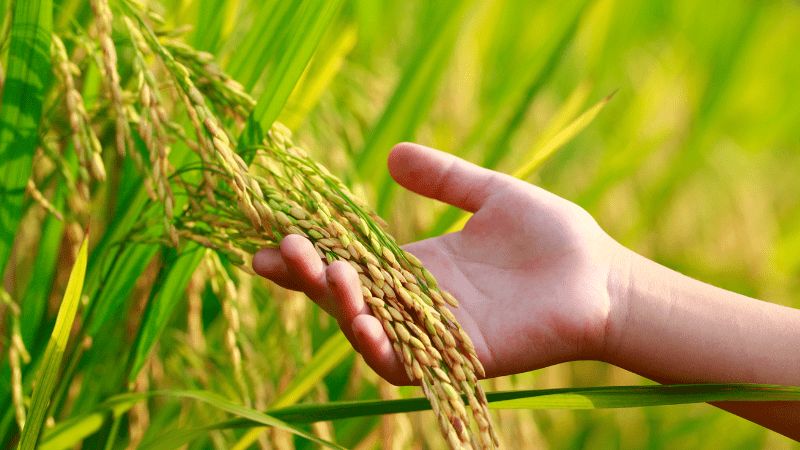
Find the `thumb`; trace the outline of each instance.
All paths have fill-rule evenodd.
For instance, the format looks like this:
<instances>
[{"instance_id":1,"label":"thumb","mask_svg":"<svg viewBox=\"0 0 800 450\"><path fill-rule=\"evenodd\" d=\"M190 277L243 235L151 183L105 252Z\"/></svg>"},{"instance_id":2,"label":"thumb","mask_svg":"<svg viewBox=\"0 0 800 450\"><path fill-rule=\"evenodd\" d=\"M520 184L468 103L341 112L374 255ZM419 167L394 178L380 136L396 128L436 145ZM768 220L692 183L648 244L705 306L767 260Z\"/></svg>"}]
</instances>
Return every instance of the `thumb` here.
<instances>
[{"instance_id":1,"label":"thumb","mask_svg":"<svg viewBox=\"0 0 800 450\"><path fill-rule=\"evenodd\" d=\"M507 183L510 177L481 167L447 153L412 143L402 143L395 146L390 153L388 159L389 171L394 180L407 189L424 196L441 201L473 213L479 210L489 195L501 185Z\"/></svg>"}]
</instances>

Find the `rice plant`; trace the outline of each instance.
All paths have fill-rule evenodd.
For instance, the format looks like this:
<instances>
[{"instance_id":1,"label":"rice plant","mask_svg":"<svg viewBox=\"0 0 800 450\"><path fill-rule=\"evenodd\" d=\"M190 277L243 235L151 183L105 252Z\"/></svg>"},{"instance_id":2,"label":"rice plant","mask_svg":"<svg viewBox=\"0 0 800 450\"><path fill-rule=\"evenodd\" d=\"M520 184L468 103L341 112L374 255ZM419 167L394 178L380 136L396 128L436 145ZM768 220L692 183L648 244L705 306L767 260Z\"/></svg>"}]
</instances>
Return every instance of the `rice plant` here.
<instances>
[{"instance_id":1,"label":"rice plant","mask_svg":"<svg viewBox=\"0 0 800 450\"><path fill-rule=\"evenodd\" d=\"M730 399L797 398L794 390L709 385L699 392L573 389L573 385L547 384L548 372L580 381L581 365L481 382L482 369L469 339L447 309L458 301L439 289L433 276L395 242L459 228L460 212L409 199L394 188L385 170L385 157L394 142L416 139L525 178L574 197L633 244L653 237L641 231L667 227L655 218L674 202L668 192L689 173L693 158L715 159L713 152L681 152L647 190L649 202L632 226L603 205L627 193L619 180L644 178L652 168L633 148L611 156L596 149L588 158L578 157L578 145L599 148L582 130L620 140L650 111L624 87L612 103L607 97L622 81L594 57L581 69L561 61L576 53L604 45L588 23L613 24L608 2L575 1L566 6L522 6L517 2L427 4L420 2L375 5L371 2L241 2L218 0L158 3L129 0L15 1L0 2L4 15L0 33L1 147L0 272L4 274L0 352L0 439L3 448L165 448L306 448L311 442L333 448L424 447L478 448L580 445L580 437L617 418L576 416L583 430L572 429L552 413L514 412L510 409L588 408L691 403ZM363 293L419 388L396 388L377 378L354 354L332 320L301 297L251 277L249 255L291 233L310 237L323 260L348 260L361 275ZM702 94L701 125L708 136L746 103L709 88ZM756 25L741 21L739 45L768 40L759 31L784 11L775 6L760 8ZM414 17L405 33L417 39L399 47L380 30L396 16ZM716 56L709 77L725 86L725 74L738 60ZM773 142L796 144L797 134L775 127ZM780 220L796 219L797 202L783 202ZM471 50L472 39L484 29L493 31L485 44ZM549 31L533 37L522 16ZM69 281L72 268L86 271L85 282ZM669 148L659 130L644 138ZM733 24L749 13L744 6L730 13ZM618 131L610 131L614 116L627 117ZM797 258L780 257L787 270L797 267ZM58 336L64 361L49 348ZM593 164L601 175L581 182ZM709 147L699 135L688 148ZM529 391L534 387L572 388L564 391ZM779 254L791 255L791 234ZM500 69L503 60L515 68L513 76ZM522 56L520 63L501 59L501 54ZM794 36L800 27L786 26L785 35ZM654 96L671 86L655 83ZM675 413L656 412L654 423ZM665 250L653 257L679 258ZM608 384L596 375L587 384ZM749 77L726 82L747 85Z\"/></svg>"}]
</instances>

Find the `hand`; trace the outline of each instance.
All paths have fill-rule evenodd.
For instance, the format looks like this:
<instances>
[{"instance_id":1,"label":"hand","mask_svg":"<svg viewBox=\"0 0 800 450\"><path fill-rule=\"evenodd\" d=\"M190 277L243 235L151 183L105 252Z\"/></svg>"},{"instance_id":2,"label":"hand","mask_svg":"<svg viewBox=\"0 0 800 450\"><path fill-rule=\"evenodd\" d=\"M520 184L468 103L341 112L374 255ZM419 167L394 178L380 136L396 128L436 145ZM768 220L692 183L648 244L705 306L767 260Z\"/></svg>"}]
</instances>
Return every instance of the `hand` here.
<instances>
[{"instance_id":1,"label":"hand","mask_svg":"<svg viewBox=\"0 0 800 450\"><path fill-rule=\"evenodd\" d=\"M592 217L577 205L518 179L477 166L448 154L414 144L398 144L389 155L389 170L395 181L413 192L448 203L474 214L461 231L407 245L403 248L417 256L434 275L442 288L452 293L461 303L453 312L472 340L489 377L523 372L565 361L581 359L600 359L605 344L606 328L614 301L613 264L622 247L601 230ZM285 238L278 249L262 249L253 258L253 270L284 287L304 292L337 320L348 339L377 373L394 384L410 384L379 321L371 315L363 300L357 275L347 263L338 261L327 267L304 237L293 235Z\"/></svg>"}]
</instances>

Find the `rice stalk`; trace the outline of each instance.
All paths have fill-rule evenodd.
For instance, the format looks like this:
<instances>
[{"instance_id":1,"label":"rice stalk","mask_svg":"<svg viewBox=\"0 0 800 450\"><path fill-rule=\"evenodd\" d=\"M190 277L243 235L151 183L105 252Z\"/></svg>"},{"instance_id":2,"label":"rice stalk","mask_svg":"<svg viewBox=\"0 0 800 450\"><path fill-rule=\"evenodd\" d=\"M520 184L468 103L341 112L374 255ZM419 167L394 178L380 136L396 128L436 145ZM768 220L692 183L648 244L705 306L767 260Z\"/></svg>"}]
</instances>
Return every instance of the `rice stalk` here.
<instances>
[{"instance_id":1,"label":"rice stalk","mask_svg":"<svg viewBox=\"0 0 800 450\"><path fill-rule=\"evenodd\" d=\"M100 67L105 79L107 88L115 114L116 140L116 146L120 156L125 156L126 148L133 149L133 142L128 122L128 116L123 102L120 78L117 68L117 52L111 37L113 16L107 0L91 0L91 6L96 18L97 37L99 41L103 56L102 60L103 64Z\"/></svg>"},{"instance_id":2,"label":"rice stalk","mask_svg":"<svg viewBox=\"0 0 800 450\"><path fill-rule=\"evenodd\" d=\"M220 297L226 322L225 344L244 403L250 404L238 334L239 322L235 288L216 254L251 272L244 259L265 246L275 247L287 234L298 234L311 240L320 258L330 264L337 260L346 261L358 272L364 299L386 332L410 379L420 384L437 417L440 430L452 449L495 448L499 443L492 426L485 394L477 378L485 375L472 343L449 309L459 306L453 296L439 288L435 279L416 257L400 248L385 230L386 223L327 169L310 159L304 151L293 144L290 130L276 122L261 145L236 151L232 138L254 105L253 99L215 64L211 56L152 31L134 4L123 1L123 28L132 45L132 70L138 81L134 92L123 92L117 70L117 52L111 39L112 16L106 0L92 0L99 47L80 35L78 41L99 63L114 114L116 144L120 155L129 155L151 184L151 198L159 203L166 245L179 247L182 240L191 240L215 251L209 273L213 291ZM101 155L93 146L91 124L70 76L74 72L62 44L54 44L59 74L66 89L72 139L91 173L99 174L88 155ZM169 162L170 141L177 138L200 156L202 176L197 182L186 179ZM129 122L138 123L138 132L149 153L149 166L133 148ZM170 119L183 103L195 139ZM153 54L171 80L159 80L147 57ZM159 85L173 88L180 103L161 96ZM187 200L179 209L175 205L174 189L181 189ZM140 111L131 109L125 98L139 99ZM251 165L241 155L254 156Z\"/></svg>"},{"instance_id":3,"label":"rice stalk","mask_svg":"<svg viewBox=\"0 0 800 450\"><path fill-rule=\"evenodd\" d=\"M471 342L446 306L457 307L457 302L450 294L439 289L433 276L414 256L401 250L383 230L385 223L326 169L310 160L305 152L292 144L290 131L278 123L269 131L263 145L255 150L255 162L251 167L234 151L222 121L216 116L197 86L188 67L177 60L167 47L159 43L156 35L140 20L143 38L165 65L182 91L182 97L200 144L196 148L204 164L204 183L194 187L187 185L188 205L175 221L179 236L220 251L235 264L244 265L241 251L252 253L267 245L276 246L285 235L298 234L311 239L320 257L329 263L341 259L349 262L359 273L365 300L382 323L406 369L409 379L420 381L439 418L440 429L452 448L492 448L496 446L485 396L476 377L485 375ZM480 431L475 439L469 428L470 420L465 411L468 403ZM181 47L184 58L188 55L199 61L203 55L186 51ZM211 201L200 202L204 196Z\"/></svg>"},{"instance_id":4,"label":"rice stalk","mask_svg":"<svg viewBox=\"0 0 800 450\"><path fill-rule=\"evenodd\" d=\"M65 104L68 114L73 145L81 166L82 182L89 183L84 173L90 174L97 180L102 181L106 180L106 173L102 158L102 149L99 139L91 127L91 123L84 105L83 99L75 84L73 74L80 75L80 69L70 60L63 42L57 35L52 34L52 51L54 62L54 70L61 81L64 88Z\"/></svg>"},{"instance_id":5,"label":"rice stalk","mask_svg":"<svg viewBox=\"0 0 800 450\"><path fill-rule=\"evenodd\" d=\"M201 270L196 270L192 276L186 290L187 306L186 318L187 320L187 343L194 352L201 355L206 352L207 346L204 332L203 331L202 306L202 290L205 285L205 273Z\"/></svg>"},{"instance_id":6,"label":"rice stalk","mask_svg":"<svg viewBox=\"0 0 800 450\"><path fill-rule=\"evenodd\" d=\"M11 371L11 384L12 402L14 409L15 419L20 430L24 429L27 415L26 414L25 401L22 376L22 363L27 364L31 362L31 357L25 346L21 335L20 326L20 317L21 311L19 305L14 301L6 290L0 287L0 299L10 312L11 324L11 330L10 341L8 350L9 358L9 364Z\"/></svg>"},{"instance_id":7,"label":"rice stalk","mask_svg":"<svg viewBox=\"0 0 800 450\"><path fill-rule=\"evenodd\" d=\"M383 230L386 224L344 185L324 168L311 160L303 150L293 145L290 132L277 122L262 145L256 149L254 163L248 168L213 168L215 175L227 179L215 193L217 207L205 206L200 210L186 209L176 225L196 241L232 239L228 242L248 252L266 245L276 246L287 234L297 234L311 239L320 257L329 263L340 259L349 262L359 274L364 298L392 341L396 352L403 362L410 379L420 382L438 417L440 429L452 448L495 448L496 443L485 395L476 377L485 375L470 340L447 307L457 307L457 301L448 293L438 288L435 278L413 255L400 249L391 237ZM466 409L469 404L479 432L473 435ZM199 197L204 194L190 188L189 195ZM224 191L228 185L233 192Z\"/></svg>"},{"instance_id":8,"label":"rice stalk","mask_svg":"<svg viewBox=\"0 0 800 450\"><path fill-rule=\"evenodd\" d=\"M476 377L485 375L471 342L445 305L457 307L457 301L448 293L439 289L433 276L414 256L401 250L383 230L385 223L326 169L310 160L305 152L292 144L290 131L278 123L269 131L263 146L251 150L257 155L251 167L234 151L223 124L209 107L186 66L180 63L146 26L142 26L144 38L166 66L183 92L182 96L200 144L196 147L204 164L204 183L195 187L187 185L188 205L175 221L180 236L217 250L241 266L244 261L240 251L252 253L265 246L275 246L287 234L298 234L311 239L320 257L330 263L339 259L347 261L359 272L364 295L375 316L380 319L411 379L420 381L439 418L440 429L452 448L492 448L496 446L485 396ZM470 420L465 411L468 403L480 431L475 439L469 429ZM213 201L200 202L204 196ZM208 182L209 175L217 180Z\"/></svg>"},{"instance_id":9,"label":"rice stalk","mask_svg":"<svg viewBox=\"0 0 800 450\"><path fill-rule=\"evenodd\" d=\"M36 202L43 208L59 220L63 222L64 220L64 215L52 205L49 200L46 199L42 193L36 186L32 178L29 178L26 187L26 192L30 195L32 199Z\"/></svg>"},{"instance_id":10,"label":"rice stalk","mask_svg":"<svg viewBox=\"0 0 800 450\"><path fill-rule=\"evenodd\" d=\"M244 405L251 408L252 404L249 393L249 388L245 380L242 361L242 353L237 339L240 329L239 311L237 305L238 292L234 283L225 270L217 254L209 251L208 255L205 259L206 269L210 275L209 280L213 291L220 301L227 324L224 334L224 343L231 360L234 371L234 377Z\"/></svg>"}]
</instances>

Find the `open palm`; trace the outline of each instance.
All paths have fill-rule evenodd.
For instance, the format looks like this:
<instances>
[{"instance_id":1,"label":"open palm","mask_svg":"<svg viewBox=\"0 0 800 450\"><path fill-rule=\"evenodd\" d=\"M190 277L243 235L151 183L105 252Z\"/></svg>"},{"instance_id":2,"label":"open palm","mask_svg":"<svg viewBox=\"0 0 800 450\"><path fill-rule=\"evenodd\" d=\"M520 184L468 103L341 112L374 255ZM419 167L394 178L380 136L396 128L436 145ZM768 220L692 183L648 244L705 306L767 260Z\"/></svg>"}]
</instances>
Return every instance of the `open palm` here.
<instances>
[{"instance_id":1,"label":"open palm","mask_svg":"<svg viewBox=\"0 0 800 450\"><path fill-rule=\"evenodd\" d=\"M472 340L489 377L522 372L569 360L595 358L603 348L607 320L613 303L609 289L609 273L618 245L602 231L591 216L576 205L520 180L476 166L448 154L412 144L399 144L389 156L389 169L395 180L407 189L475 213L461 231L410 244L403 248L415 254L436 277L440 285L459 299L460 307L453 312ZM326 268L308 241L298 236L288 236L278 249L264 249L255 256L253 264L257 272L288 288L303 291L337 319L342 329L373 369L386 379L397 384L409 382L378 320L371 316L363 300L355 271L346 263L335 263Z\"/></svg>"}]
</instances>

